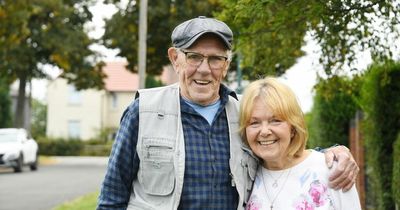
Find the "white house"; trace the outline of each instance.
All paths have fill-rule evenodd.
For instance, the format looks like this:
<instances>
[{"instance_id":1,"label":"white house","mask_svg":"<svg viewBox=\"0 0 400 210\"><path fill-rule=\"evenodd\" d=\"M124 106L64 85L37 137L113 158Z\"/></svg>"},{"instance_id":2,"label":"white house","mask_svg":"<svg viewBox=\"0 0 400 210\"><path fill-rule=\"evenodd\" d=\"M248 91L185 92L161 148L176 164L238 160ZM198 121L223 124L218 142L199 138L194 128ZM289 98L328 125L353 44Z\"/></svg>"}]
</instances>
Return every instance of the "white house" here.
<instances>
[{"instance_id":1,"label":"white house","mask_svg":"<svg viewBox=\"0 0 400 210\"><path fill-rule=\"evenodd\" d=\"M62 138L66 139L73 138L77 138L83 140L93 139L99 137L100 133L109 130L116 131L119 125L120 119L124 110L133 100L138 87L139 80L138 75L130 72L125 68L126 62L110 62L103 68L104 72L107 76L105 79L105 90L90 89L77 91L73 85L67 84L66 80L62 78L58 78L49 83L47 89L47 101L48 105L47 116L47 124L46 133L49 138Z\"/></svg>"}]
</instances>

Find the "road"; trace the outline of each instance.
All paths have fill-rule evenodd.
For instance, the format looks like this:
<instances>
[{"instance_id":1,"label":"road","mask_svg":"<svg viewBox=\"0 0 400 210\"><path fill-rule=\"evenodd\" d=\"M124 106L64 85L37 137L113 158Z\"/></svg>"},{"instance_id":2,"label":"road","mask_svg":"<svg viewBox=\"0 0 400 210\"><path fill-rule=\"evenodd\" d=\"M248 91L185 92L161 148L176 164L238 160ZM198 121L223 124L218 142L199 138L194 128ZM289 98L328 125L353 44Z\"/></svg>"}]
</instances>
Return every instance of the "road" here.
<instances>
[{"instance_id":1,"label":"road","mask_svg":"<svg viewBox=\"0 0 400 210\"><path fill-rule=\"evenodd\" d=\"M12 170L1 168L0 171L0 210L49 210L62 203L69 201L86 194L100 190L101 183L104 177L106 168L107 158L103 157L56 157L53 164L40 165L38 171L30 171L28 167L24 167L23 173L13 173Z\"/></svg>"}]
</instances>

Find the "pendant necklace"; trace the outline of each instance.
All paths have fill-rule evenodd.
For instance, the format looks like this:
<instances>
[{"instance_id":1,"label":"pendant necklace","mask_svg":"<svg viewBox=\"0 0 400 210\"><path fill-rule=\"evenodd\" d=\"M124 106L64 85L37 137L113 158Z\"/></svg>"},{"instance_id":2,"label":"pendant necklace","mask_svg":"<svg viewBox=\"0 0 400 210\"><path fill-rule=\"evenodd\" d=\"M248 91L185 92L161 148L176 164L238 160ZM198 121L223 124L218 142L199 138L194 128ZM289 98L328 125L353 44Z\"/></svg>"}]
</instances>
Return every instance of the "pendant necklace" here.
<instances>
[{"instance_id":1,"label":"pendant necklace","mask_svg":"<svg viewBox=\"0 0 400 210\"><path fill-rule=\"evenodd\" d=\"M278 181L282 176L284 173L284 172L280 174L278 178L273 177L272 174L271 175L269 171L267 171L267 175L271 177L274 181L273 182L272 187L277 188L278 186Z\"/></svg>"},{"instance_id":2,"label":"pendant necklace","mask_svg":"<svg viewBox=\"0 0 400 210\"><path fill-rule=\"evenodd\" d=\"M270 197L269 198L267 187L266 187L264 179L265 179L264 172L265 169L263 168L261 168L262 178L263 185L265 189L265 191L269 201L271 202L270 206L270 210L273 210L274 205L273 207L275 201L280 193L283 189L289 176L290 176L291 169L290 168L285 179L282 185L272 200ZM274 181L273 186L276 184L276 188L278 186L277 181L278 180L279 180L283 173L279 176L279 178ZM270 175L271 177L273 176L271 175Z\"/></svg>"}]
</instances>

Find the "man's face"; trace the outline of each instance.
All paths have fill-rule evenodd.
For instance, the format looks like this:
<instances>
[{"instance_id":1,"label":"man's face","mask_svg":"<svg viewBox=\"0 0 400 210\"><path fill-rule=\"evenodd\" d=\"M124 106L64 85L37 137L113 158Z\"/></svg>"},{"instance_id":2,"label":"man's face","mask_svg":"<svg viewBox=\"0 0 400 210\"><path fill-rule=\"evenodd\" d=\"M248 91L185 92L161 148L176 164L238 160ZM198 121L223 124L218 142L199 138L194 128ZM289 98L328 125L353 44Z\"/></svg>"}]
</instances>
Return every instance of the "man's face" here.
<instances>
[{"instance_id":1,"label":"man's face","mask_svg":"<svg viewBox=\"0 0 400 210\"><path fill-rule=\"evenodd\" d=\"M228 57L226 47L219 38L212 35L208 35L206 34L197 40L189 49L179 50L171 47L168 52L171 62L179 76L179 82L181 94L184 98L201 105L208 105L213 103L219 99L219 90L222 79L226 76L229 64L229 61L225 61L221 67L217 68L211 68L209 64L209 56L219 56ZM185 53L189 56L194 54L196 55L200 54L207 57L202 61L200 65L194 65L187 61Z\"/></svg>"}]
</instances>

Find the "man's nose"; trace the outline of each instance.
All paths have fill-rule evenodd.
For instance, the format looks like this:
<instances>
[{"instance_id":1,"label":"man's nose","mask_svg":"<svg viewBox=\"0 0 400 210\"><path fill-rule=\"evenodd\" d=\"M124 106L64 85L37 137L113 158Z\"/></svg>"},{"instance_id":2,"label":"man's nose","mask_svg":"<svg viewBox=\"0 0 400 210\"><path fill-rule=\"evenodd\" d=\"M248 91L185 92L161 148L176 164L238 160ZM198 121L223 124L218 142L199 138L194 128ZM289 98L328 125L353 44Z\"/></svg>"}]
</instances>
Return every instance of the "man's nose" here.
<instances>
[{"instance_id":1,"label":"man's nose","mask_svg":"<svg viewBox=\"0 0 400 210\"><path fill-rule=\"evenodd\" d=\"M208 62L208 58L204 58L200 65L198 66L197 71L201 72L202 73L207 73L211 72L210 66L209 66Z\"/></svg>"}]
</instances>

